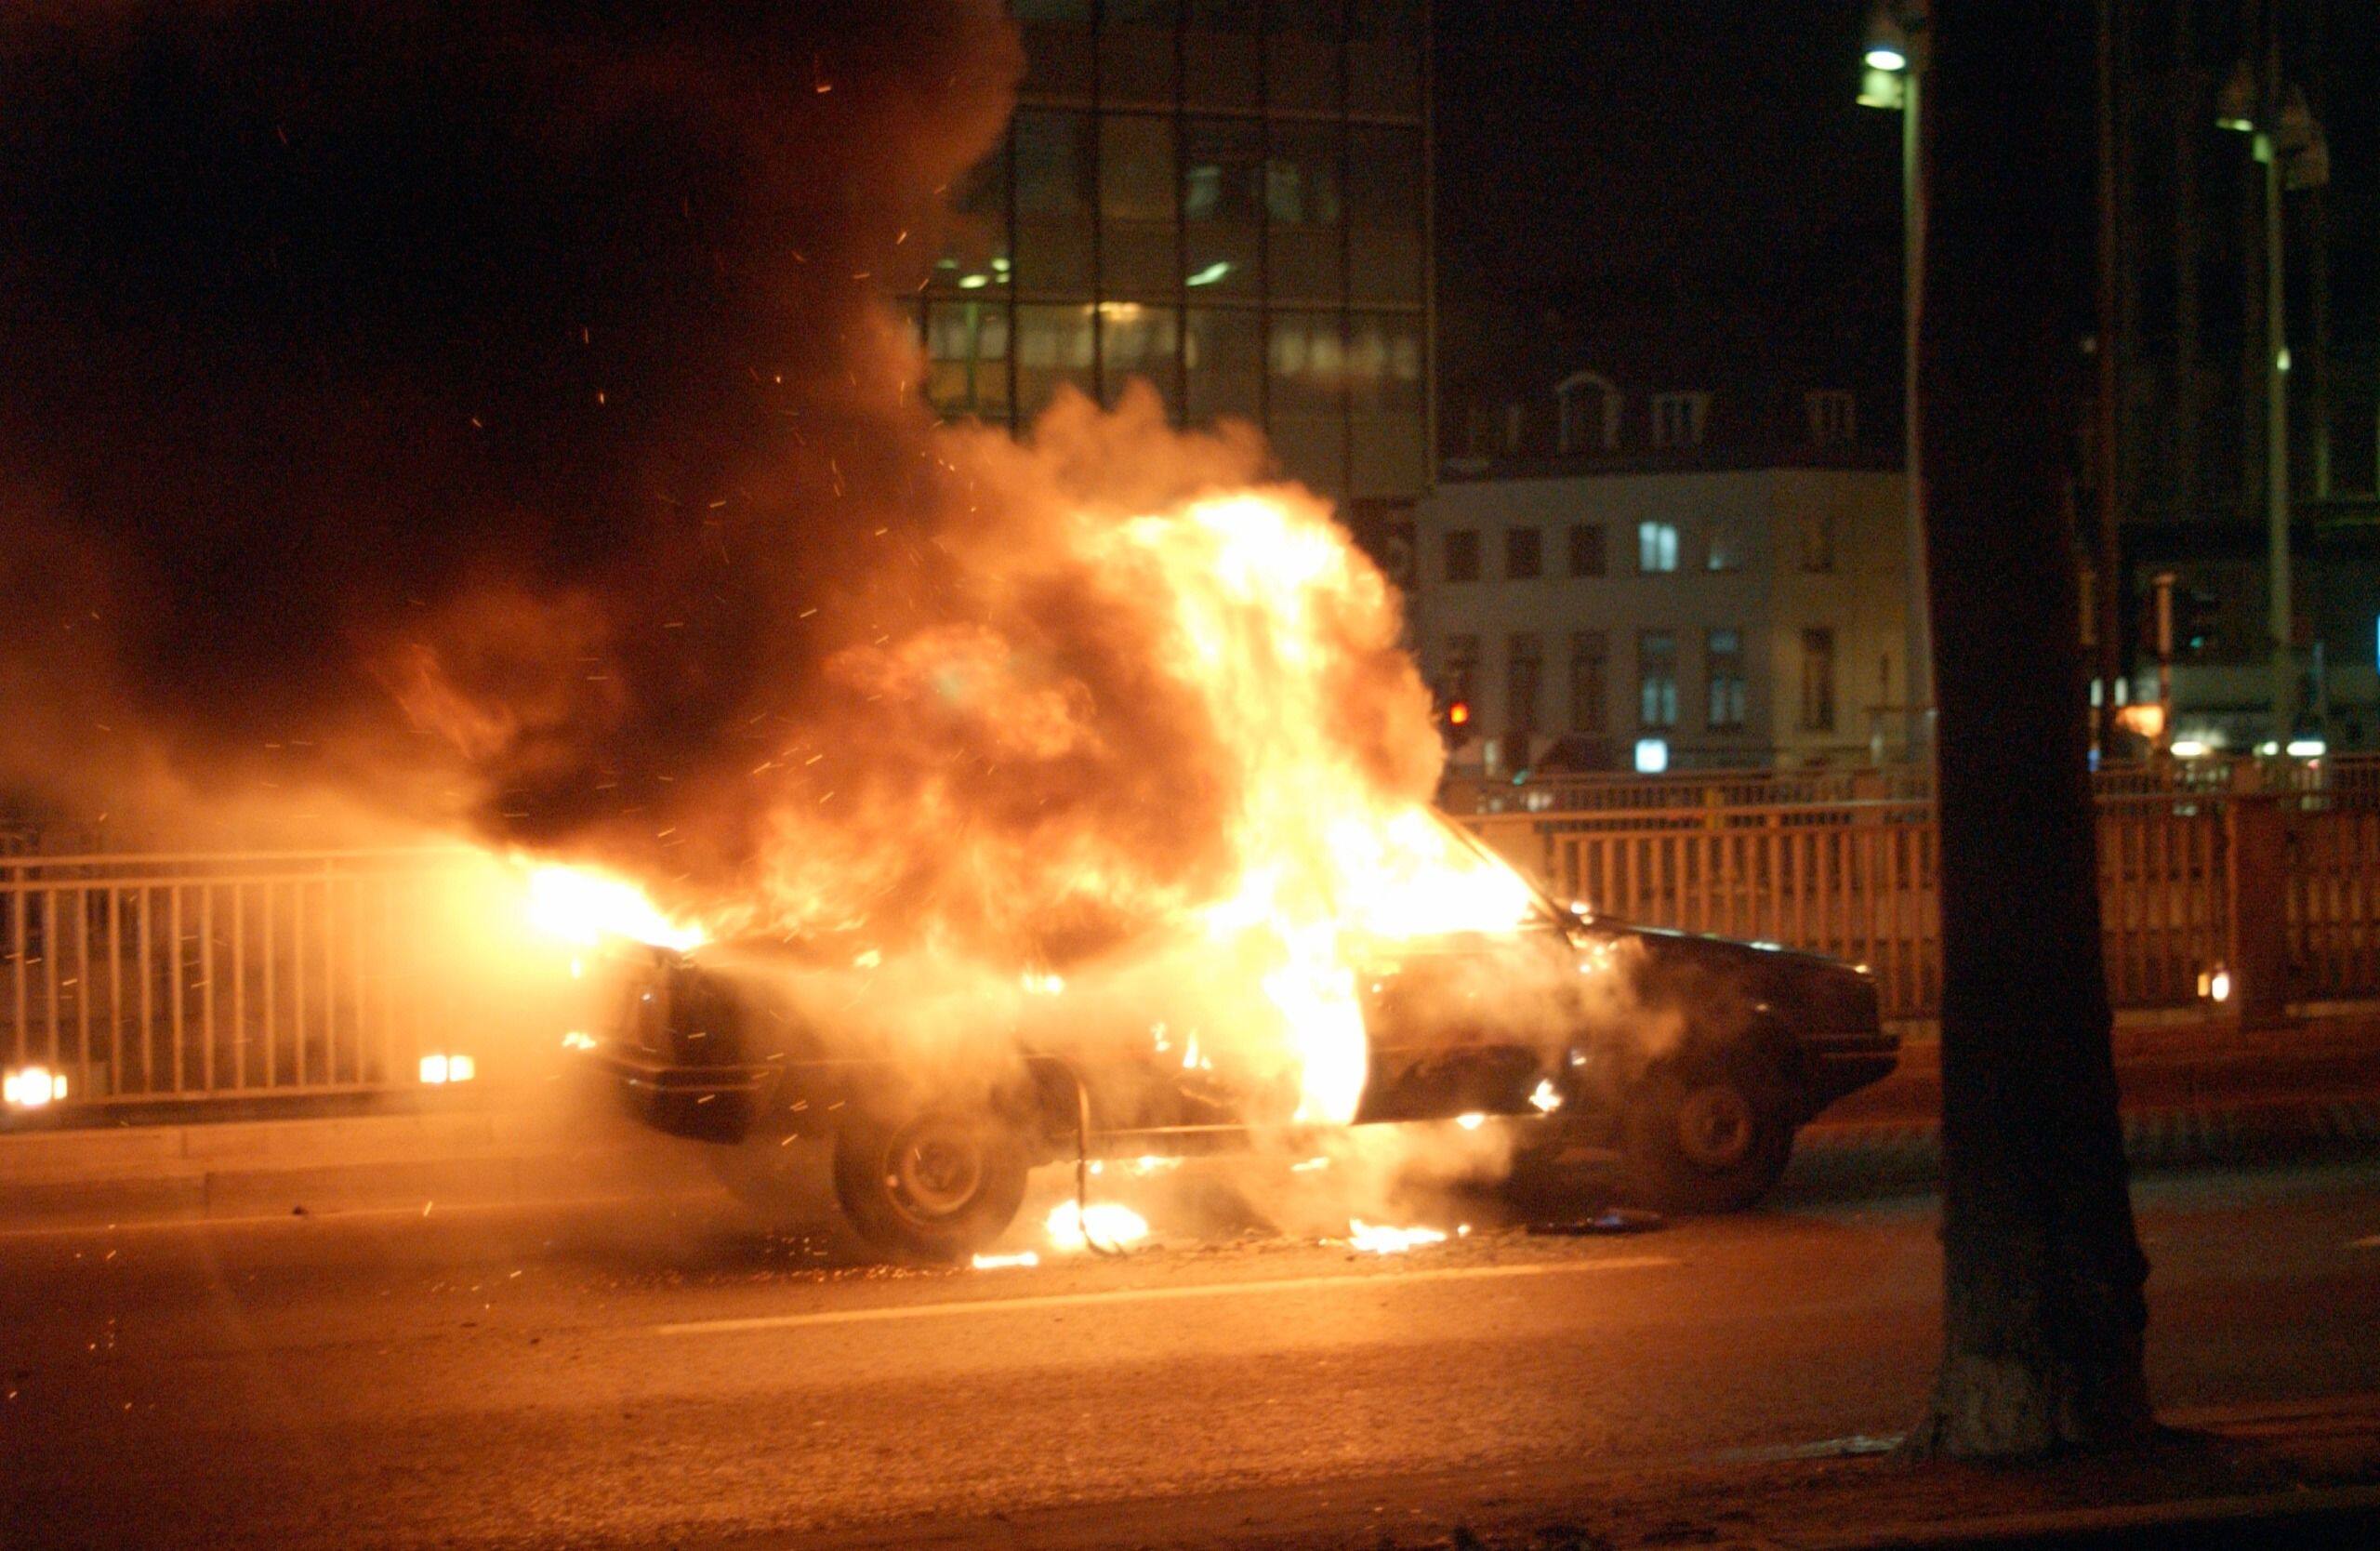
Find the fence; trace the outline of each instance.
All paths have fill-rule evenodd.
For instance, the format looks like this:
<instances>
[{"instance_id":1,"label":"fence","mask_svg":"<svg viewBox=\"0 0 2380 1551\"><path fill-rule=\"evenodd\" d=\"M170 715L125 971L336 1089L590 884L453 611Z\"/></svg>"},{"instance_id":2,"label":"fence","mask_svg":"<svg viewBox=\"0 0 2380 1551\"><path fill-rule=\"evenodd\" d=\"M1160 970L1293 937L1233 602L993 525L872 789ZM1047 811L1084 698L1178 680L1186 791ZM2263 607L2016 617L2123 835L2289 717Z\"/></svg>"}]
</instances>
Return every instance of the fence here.
<instances>
[{"instance_id":1,"label":"fence","mask_svg":"<svg viewBox=\"0 0 2380 1551\"><path fill-rule=\"evenodd\" d=\"M1930 771L1910 764L1786 770L1762 769L1695 771L1652 776L1603 773L1532 775L1519 781L1450 776L1438 794L1441 807L1460 816L1519 814L1572 815L1599 812L1633 815L1688 808L1808 807L1851 803L1926 802L1933 796ZM2243 781L2254 781L2261 789L2380 796L2380 755L2347 754L2307 762L2210 759L2107 765L2093 774L2094 791L2101 798L2226 792Z\"/></svg>"},{"instance_id":2,"label":"fence","mask_svg":"<svg viewBox=\"0 0 2380 1551\"><path fill-rule=\"evenodd\" d=\"M1500 850L1543 878L1554 891L1620 920L1808 948L1867 964L1876 972L1887 1016L1927 1016L1939 1007L1937 832L1930 802L1862 800L1797 805L1735 805L1707 800L1699 806L1632 812L1601 809L1476 815L1467 821ZM2104 946L2110 997L2118 1006L2181 1005L2198 998L2202 974L2257 961L2242 946L2242 933L2281 932L2274 957L2285 959L2286 986L2256 988L2277 999L2380 995L2380 792L2357 789L2235 794L2224 789L2098 797L2097 842ZM2287 880L2271 910L2234 912L2241 813L2259 802L2272 809L2274 855L2253 876Z\"/></svg>"},{"instance_id":3,"label":"fence","mask_svg":"<svg viewBox=\"0 0 2380 1551\"><path fill-rule=\"evenodd\" d=\"M411 1080L451 1021L453 976L435 973L443 947L434 939L458 919L449 891L467 885L455 853L409 851L233 855L0 855L0 1067L37 1067L66 1079L69 1102L105 1104L373 1092Z\"/></svg>"},{"instance_id":4,"label":"fence","mask_svg":"<svg viewBox=\"0 0 2380 1551\"><path fill-rule=\"evenodd\" d=\"M466 931L485 883L455 852L330 851L278 854L38 855L0 855L0 1068L37 1066L66 1078L70 1102L99 1105L372 1093L409 1087L456 1027ZM1778 789L1705 785L1676 805L1474 814L1466 822L1561 894L1623 920L1815 949L1874 968L1889 1016L1924 1016L1939 1005L1938 839L1929 801L1812 783L1794 802L1737 801ZM2216 965L2254 977L2267 1001L2380 995L2380 779L2378 766L2272 793L2215 785L2141 791L2116 785L2098 798L2099 875L2109 989L2120 1007L2186 1004ZM488 1022L495 987L472 989L475 1020Z\"/></svg>"}]
</instances>

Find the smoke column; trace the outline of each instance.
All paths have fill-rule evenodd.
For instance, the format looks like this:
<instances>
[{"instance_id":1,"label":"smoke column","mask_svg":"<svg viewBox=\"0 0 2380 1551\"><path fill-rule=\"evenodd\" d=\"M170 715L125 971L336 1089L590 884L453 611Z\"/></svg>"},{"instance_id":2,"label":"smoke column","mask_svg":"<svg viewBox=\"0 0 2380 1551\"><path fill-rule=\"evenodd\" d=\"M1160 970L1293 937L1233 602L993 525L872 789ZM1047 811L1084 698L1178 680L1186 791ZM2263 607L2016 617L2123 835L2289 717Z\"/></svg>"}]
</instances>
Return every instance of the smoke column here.
<instances>
[{"instance_id":1,"label":"smoke column","mask_svg":"<svg viewBox=\"0 0 2380 1551\"><path fill-rule=\"evenodd\" d=\"M946 188L996 141L1021 61L1012 31L988 0L813 5L90 4L13 10L0 26L0 497L9 527L0 674L19 726L0 762L6 788L104 786L160 771L204 801L315 783L426 824L624 868L678 903L793 929L851 923L1012 962L1075 960L1224 893L1322 814L1426 801L1440 758L1389 588L1309 497L1273 491L1239 550L1182 510L1265 477L1254 434L1177 435L1147 395L1109 413L1062 400L1028 441L933 425L914 390L919 361L889 300L916 290L948 231ZM1269 896L1319 920L1339 904L1289 878Z\"/></svg>"},{"instance_id":2,"label":"smoke column","mask_svg":"<svg viewBox=\"0 0 2380 1551\"><path fill-rule=\"evenodd\" d=\"M203 790L328 780L524 839L557 839L654 796L661 777L704 767L763 683L778 688L820 658L800 615L924 515L930 437L883 297L915 288L946 231L943 190L996 139L1021 60L1012 31L988 0L820 4L90 4L13 6L0 26L0 501L8 531L0 675L18 722L0 779L21 789L162 764Z\"/></svg>"}]
</instances>

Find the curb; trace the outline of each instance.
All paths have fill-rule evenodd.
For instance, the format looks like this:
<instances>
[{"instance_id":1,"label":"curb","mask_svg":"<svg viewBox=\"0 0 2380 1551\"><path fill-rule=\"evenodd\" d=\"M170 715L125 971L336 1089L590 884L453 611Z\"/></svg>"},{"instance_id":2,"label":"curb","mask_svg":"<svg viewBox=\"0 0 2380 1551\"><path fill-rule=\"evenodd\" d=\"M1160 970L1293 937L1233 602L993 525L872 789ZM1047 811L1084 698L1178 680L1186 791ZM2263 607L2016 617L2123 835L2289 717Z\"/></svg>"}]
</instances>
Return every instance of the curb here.
<instances>
[{"instance_id":1,"label":"curb","mask_svg":"<svg viewBox=\"0 0 2380 1551\"><path fill-rule=\"evenodd\" d=\"M717 1187L702 1153L606 1110L577 1113L549 1109L240 1121L40 1132L0 1136L0 1223L21 1227L60 1227L416 1208L524 1205L598 1197L670 1193Z\"/></svg>"},{"instance_id":2,"label":"curb","mask_svg":"<svg viewBox=\"0 0 2380 1551\"><path fill-rule=\"evenodd\" d=\"M2380 1155L2380 1093L2268 1098L2224 1104L2178 1105L2132 1109L2122 1116L2125 1158L2135 1172L2175 1170L2212 1164L2252 1165ZM1931 1187L1939 1181L1940 1126L1934 1120L1852 1120L1814 1125L1802 1133L1781 1192L1790 1200L1837 1199L1895 1187Z\"/></svg>"},{"instance_id":3,"label":"curb","mask_svg":"<svg viewBox=\"0 0 2380 1551\"><path fill-rule=\"evenodd\" d=\"M2049 1546L2085 1551L2161 1551L2176 1546L2270 1551L2297 1546L2324 1547L2373 1544L2380 1534L2380 1485L2295 1491L2228 1498L2026 1513L1974 1519L1949 1526L1911 1526L1848 1537L1798 1543L1814 1551L1939 1551L1954 1547L1983 1551Z\"/></svg>"}]
</instances>

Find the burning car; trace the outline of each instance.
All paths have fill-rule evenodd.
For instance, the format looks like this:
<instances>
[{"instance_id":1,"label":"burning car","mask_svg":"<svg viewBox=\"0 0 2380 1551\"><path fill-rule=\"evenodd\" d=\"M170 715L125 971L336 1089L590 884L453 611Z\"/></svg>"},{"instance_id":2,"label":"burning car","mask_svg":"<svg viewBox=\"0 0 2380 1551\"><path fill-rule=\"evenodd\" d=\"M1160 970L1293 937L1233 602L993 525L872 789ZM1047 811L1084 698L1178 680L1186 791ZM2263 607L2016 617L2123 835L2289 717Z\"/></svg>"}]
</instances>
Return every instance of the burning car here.
<instances>
[{"instance_id":1,"label":"burning car","mask_svg":"<svg viewBox=\"0 0 2380 1551\"><path fill-rule=\"evenodd\" d=\"M765 1210L802 1193L781 1162L803 1140L830 1156L834 1200L863 1238L888 1255L934 1261L962 1259L997 1239L1019 1211L1031 1168L1061 1160L1178 1155L1311 1133L1319 1126L1507 1117L1516 1136L1515 1176L1561 1186L1565 1161L1615 1160L1629 1200L1676 1212L1739 1210L1763 1199L1784 1171L1797 1129L1829 1104L1891 1071L1898 1038L1882 1029L1874 982L1864 969L1809 953L1623 924L1555 904L1469 834L1430 815L1436 871L1518 903L1490 929L1368 922L1338 948L1352 984L1323 977L1285 996L1278 971L1265 978L1268 999L1302 1018L1353 1028L1355 1050L1327 1078L1246 1059L1229 1027L1243 1014L1209 954L1192 952L1187 973L1163 942L1064 976L1041 970L921 988L922 968L847 940L776 938L643 948L626 958L619 1023L582 1054L658 1130L711 1144L729 1185ZM1336 1085L1344 1099L1317 1110L1312 1096Z\"/></svg>"}]
</instances>

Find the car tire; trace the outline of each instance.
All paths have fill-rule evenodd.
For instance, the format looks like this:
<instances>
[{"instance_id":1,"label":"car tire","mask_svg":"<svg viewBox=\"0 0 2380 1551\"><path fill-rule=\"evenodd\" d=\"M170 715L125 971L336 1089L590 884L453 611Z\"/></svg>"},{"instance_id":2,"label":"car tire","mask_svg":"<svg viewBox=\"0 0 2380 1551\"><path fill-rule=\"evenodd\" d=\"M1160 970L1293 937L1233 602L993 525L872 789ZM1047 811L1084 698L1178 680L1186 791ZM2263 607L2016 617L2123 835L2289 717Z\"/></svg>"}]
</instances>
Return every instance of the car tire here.
<instances>
[{"instance_id":1,"label":"car tire","mask_svg":"<svg viewBox=\"0 0 2380 1551\"><path fill-rule=\"evenodd\" d=\"M894 1121L863 1117L844 1126L836 1136L833 1170L834 1191L846 1216L868 1245L897 1259L940 1264L960 1261L988 1246L1011 1225L1022 1204L1030 1163L1016 1130L987 1112L952 1107L931 1107Z\"/></svg>"},{"instance_id":2,"label":"car tire","mask_svg":"<svg viewBox=\"0 0 2380 1551\"><path fill-rule=\"evenodd\" d=\"M1739 1211L1757 1203L1773 1189L1790 1160L1795 1128L1788 1087L1769 1062L1752 1052L1733 1052L1665 1061L1646 1071L1630 1096L1621 1118L1622 1194L1629 1202L1680 1215Z\"/></svg>"}]
</instances>

